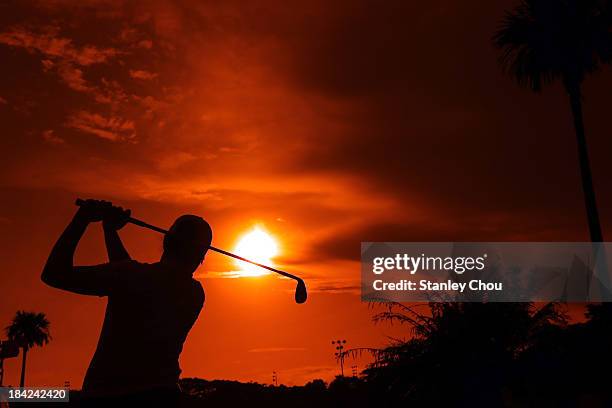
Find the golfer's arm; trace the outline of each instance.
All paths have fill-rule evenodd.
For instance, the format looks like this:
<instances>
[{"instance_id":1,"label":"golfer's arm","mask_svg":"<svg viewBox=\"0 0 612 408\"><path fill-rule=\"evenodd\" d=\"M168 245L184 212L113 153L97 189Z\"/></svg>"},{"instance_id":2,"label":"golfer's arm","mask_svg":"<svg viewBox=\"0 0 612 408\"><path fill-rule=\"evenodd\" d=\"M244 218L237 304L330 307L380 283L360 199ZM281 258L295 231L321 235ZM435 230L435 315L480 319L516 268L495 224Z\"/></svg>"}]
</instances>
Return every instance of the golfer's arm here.
<instances>
[{"instance_id":1,"label":"golfer's arm","mask_svg":"<svg viewBox=\"0 0 612 408\"><path fill-rule=\"evenodd\" d=\"M114 262L121 261L130 260L131 258L129 254L123 244L117 230L110 228L104 227L104 231L105 243L107 251L108 258L110 262Z\"/></svg>"},{"instance_id":2,"label":"golfer's arm","mask_svg":"<svg viewBox=\"0 0 612 408\"><path fill-rule=\"evenodd\" d=\"M78 212L61 235L51 251L42 273L41 277L42 281L51 286L63 289L71 286L71 278L75 271L73 263L74 253L79 242L88 226L89 222L79 217Z\"/></svg>"}]
</instances>

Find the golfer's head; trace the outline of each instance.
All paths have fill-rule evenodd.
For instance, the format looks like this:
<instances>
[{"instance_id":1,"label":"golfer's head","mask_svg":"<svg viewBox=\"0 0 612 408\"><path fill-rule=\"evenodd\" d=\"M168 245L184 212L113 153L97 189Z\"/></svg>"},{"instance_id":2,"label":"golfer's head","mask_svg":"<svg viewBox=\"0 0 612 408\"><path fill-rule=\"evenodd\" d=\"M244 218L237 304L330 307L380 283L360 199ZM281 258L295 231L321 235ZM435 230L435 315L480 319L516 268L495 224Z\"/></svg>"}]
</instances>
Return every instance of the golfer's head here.
<instances>
[{"instance_id":1,"label":"golfer's head","mask_svg":"<svg viewBox=\"0 0 612 408\"><path fill-rule=\"evenodd\" d=\"M203 260L212 240L212 230L210 226L203 218L193 215L181 215L173 224L164 238L164 257L184 267L192 273Z\"/></svg>"}]
</instances>

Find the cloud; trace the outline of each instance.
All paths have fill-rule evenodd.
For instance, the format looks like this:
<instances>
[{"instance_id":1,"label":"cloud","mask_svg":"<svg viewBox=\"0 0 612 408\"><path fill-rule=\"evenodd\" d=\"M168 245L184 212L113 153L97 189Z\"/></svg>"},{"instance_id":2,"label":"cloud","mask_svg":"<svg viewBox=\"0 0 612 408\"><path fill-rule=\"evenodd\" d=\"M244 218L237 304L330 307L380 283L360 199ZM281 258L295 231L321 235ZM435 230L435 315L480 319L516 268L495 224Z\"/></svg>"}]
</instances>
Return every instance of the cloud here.
<instances>
[{"instance_id":1,"label":"cloud","mask_svg":"<svg viewBox=\"0 0 612 408\"><path fill-rule=\"evenodd\" d=\"M153 47L153 41L147 38L143 38L143 33L135 28L133 27L124 27L120 32L118 37L121 42L127 45L132 48L138 48L142 49L149 50Z\"/></svg>"},{"instance_id":2,"label":"cloud","mask_svg":"<svg viewBox=\"0 0 612 408\"><path fill-rule=\"evenodd\" d=\"M153 42L150 40L142 40L138 42L137 46L141 48L147 49L151 49L153 46Z\"/></svg>"},{"instance_id":3,"label":"cloud","mask_svg":"<svg viewBox=\"0 0 612 408\"><path fill-rule=\"evenodd\" d=\"M129 101L130 97L121 85L115 80L110 80L105 78L101 78L100 85L91 90L95 101L99 103L111 105L112 108L116 110Z\"/></svg>"},{"instance_id":4,"label":"cloud","mask_svg":"<svg viewBox=\"0 0 612 408\"><path fill-rule=\"evenodd\" d=\"M100 138L112 141L116 141L129 140L134 138L135 134L134 130L135 126L133 121L124 119L117 116L106 117L99 114L86 111L78 111L69 117L65 125L83 132L92 134Z\"/></svg>"},{"instance_id":5,"label":"cloud","mask_svg":"<svg viewBox=\"0 0 612 408\"><path fill-rule=\"evenodd\" d=\"M248 350L249 353L268 353L285 352L306 351L306 348L296 347L269 347L267 348L257 348Z\"/></svg>"},{"instance_id":6,"label":"cloud","mask_svg":"<svg viewBox=\"0 0 612 408\"><path fill-rule=\"evenodd\" d=\"M48 40L18 40L43 56L43 67L58 73L69 88L91 95L95 102L109 106L77 105L82 100L64 96L58 107L98 114L97 118L71 113L67 126L115 142L139 135L138 149L118 152L113 146L96 151L97 156L114 162L127 161L124 168L147 182L137 191L118 182L111 190L163 200L196 202L244 217L272 216L286 220L280 231L302 232L294 245L307 252L291 260L356 260L360 240L455 240L478 236L484 239L510 239L528 231L548 231L548 239L557 235L551 224L566 228L569 220L581 227L579 199L569 189L579 188L571 162L574 151L553 139L572 130L550 119L557 106L549 100L537 99L538 120L525 120L531 97L526 96L518 112L512 98L499 98L514 88L499 79L486 28L477 17L456 12L440 15L437 6L397 2L374 8L315 2L308 6L272 7L253 13L249 6L234 5L181 7L153 5L141 18L127 17L118 23L98 20L96 7L80 11L104 28L95 35L85 23L55 34L31 28L40 36L54 37L59 46ZM81 53L87 57L74 57L77 44L111 38L110 47L94 46L99 50L122 46L116 53ZM439 21L436 37L452 40L444 43L430 38L430 21ZM223 186L214 192L202 187L213 180L222 180ZM315 201L299 194L321 190ZM350 285L337 285L322 290L351 290ZM391 202L376 208L364 208L364 203ZM593 137L605 133L594 122ZM602 152L609 142L595 139ZM530 141L516 142L526 131ZM311 14L322 17L312 26ZM83 66L76 62L105 61ZM291 192L289 199L274 192ZM564 210L549 209L562 202ZM158 74L154 83L144 80ZM65 111L53 116L65 119ZM544 212L555 217L538 217Z\"/></svg>"},{"instance_id":7,"label":"cloud","mask_svg":"<svg viewBox=\"0 0 612 408\"><path fill-rule=\"evenodd\" d=\"M338 293L360 293L361 287L360 285L340 284L336 285L332 284L323 284L315 287L311 292L317 292Z\"/></svg>"},{"instance_id":8,"label":"cloud","mask_svg":"<svg viewBox=\"0 0 612 408\"><path fill-rule=\"evenodd\" d=\"M143 97L138 95L133 94L130 98L139 103L139 105L144 108L146 113L148 117L152 117L153 113L167 113L168 109L172 107L170 104L166 102L149 95ZM163 126L163 121L158 122Z\"/></svg>"},{"instance_id":9,"label":"cloud","mask_svg":"<svg viewBox=\"0 0 612 408\"><path fill-rule=\"evenodd\" d=\"M0 43L15 47L25 48L29 52L42 54L44 57L69 63L82 66L88 66L94 64L104 63L120 54L117 49L106 47L99 47L91 45L78 46L74 45L71 39L59 36L59 28L52 26L43 27L42 32L35 32L23 26L16 26L4 32L0 33Z\"/></svg>"},{"instance_id":10,"label":"cloud","mask_svg":"<svg viewBox=\"0 0 612 408\"><path fill-rule=\"evenodd\" d=\"M132 78L144 80L151 80L157 77L158 75L157 73L153 73L145 70L131 70L130 69L129 74Z\"/></svg>"},{"instance_id":11,"label":"cloud","mask_svg":"<svg viewBox=\"0 0 612 408\"><path fill-rule=\"evenodd\" d=\"M164 171L171 170L175 169L183 165L191 162L197 159L197 156L192 153L186 152L177 152L175 153L170 153L165 155L159 159L158 164L159 168Z\"/></svg>"},{"instance_id":12,"label":"cloud","mask_svg":"<svg viewBox=\"0 0 612 408\"><path fill-rule=\"evenodd\" d=\"M126 100L128 96L117 81L101 78L99 85L85 79L84 68L97 64L107 63L116 57L124 53L115 48L90 45L76 46L71 39L60 36L58 27L52 26L45 26L38 31L34 31L22 26L16 26L0 34L0 43L18 48L22 48L33 54L38 54L42 56L41 62L44 72L56 72L62 82L74 91L91 94L96 102L103 104L115 105ZM140 75L146 77L147 71L138 71Z\"/></svg>"},{"instance_id":13,"label":"cloud","mask_svg":"<svg viewBox=\"0 0 612 408\"><path fill-rule=\"evenodd\" d=\"M108 63L116 57L126 53L112 47L101 47L93 45L76 46L71 39L60 36L58 27L48 26L44 27L38 32L18 26L0 34L0 43L11 46L24 49L31 53L42 55L41 63L45 72L54 71L69 88L76 91L91 94L96 102L104 104L116 104L127 99L127 95L117 81L107 79L102 77L99 84L94 84L85 78L84 68L99 64ZM145 71L136 71L144 78L147 74L154 75Z\"/></svg>"},{"instance_id":14,"label":"cloud","mask_svg":"<svg viewBox=\"0 0 612 408\"><path fill-rule=\"evenodd\" d=\"M44 130L42 133L42 137L45 142L53 144L64 144L65 140L60 137L56 135L53 129L48 129L50 130Z\"/></svg>"},{"instance_id":15,"label":"cloud","mask_svg":"<svg viewBox=\"0 0 612 408\"><path fill-rule=\"evenodd\" d=\"M83 77L83 71L71 64L67 63L58 64L57 72L61 79L67 85L72 89L76 91L83 92L91 92L95 89L88 84L86 80Z\"/></svg>"}]
</instances>

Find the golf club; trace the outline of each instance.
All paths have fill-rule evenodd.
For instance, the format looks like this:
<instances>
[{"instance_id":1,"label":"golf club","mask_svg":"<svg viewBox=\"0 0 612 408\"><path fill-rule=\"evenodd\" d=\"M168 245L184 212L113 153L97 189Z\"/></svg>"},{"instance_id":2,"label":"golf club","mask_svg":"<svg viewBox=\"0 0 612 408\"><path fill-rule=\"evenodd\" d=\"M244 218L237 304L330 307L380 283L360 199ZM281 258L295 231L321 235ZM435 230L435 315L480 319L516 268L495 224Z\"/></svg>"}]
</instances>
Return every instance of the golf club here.
<instances>
[{"instance_id":1,"label":"golf club","mask_svg":"<svg viewBox=\"0 0 612 408\"><path fill-rule=\"evenodd\" d=\"M287 272L276 269L269 266L252 261L237 255L215 247L211 245L209 249L216 252L260 267L297 281L297 284L295 294L295 301L299 304L304 303L307 299L307 290L304 281L300 278ZM147 223L138 219L129 216L128 222L166 235L168 231L164 229ZM85 200L78 198L75 203L78 207L85 204Z\"/></svg>"}]
</instances>

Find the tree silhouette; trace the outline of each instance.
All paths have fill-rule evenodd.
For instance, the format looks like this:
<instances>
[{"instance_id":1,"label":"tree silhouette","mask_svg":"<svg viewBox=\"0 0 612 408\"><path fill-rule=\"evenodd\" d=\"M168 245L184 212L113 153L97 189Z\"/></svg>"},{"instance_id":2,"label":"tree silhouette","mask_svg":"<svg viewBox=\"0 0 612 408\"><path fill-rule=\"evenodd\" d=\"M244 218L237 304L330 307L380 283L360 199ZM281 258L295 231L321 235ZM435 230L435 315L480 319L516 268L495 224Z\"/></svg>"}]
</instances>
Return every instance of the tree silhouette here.
<instances>
[{"instance_id":1,"label":"tree silhouette","mask_svg":"<svg viewBox=\"0 0 612 408\"><path fill-rule=\"evenodd\" d=\"M398 406L412 403L417 406L503 406L503 390L511 383L517 357L530 347L542 334L554 327L565 327L566 317L557 304L551 303L537 307L530 303L430 303L428 309L419 312L418 307L428 304L407 305L398 303L387 303L385 311L375 315L374 320L378 322L395 322L408 325L411 333L409 339L393 339L391 345L381 350L363 349L352 349L345 353L358 356L362 351L373 353L375 361L364 373L368 386L382 406Z\"/></svg>"},{"instance_id":2,"label":"tree silhouette","mask_svg":"<svg viewBox=\"0 0 612 408\"><path fill-rule=\"evenodd\" d=\"M581 179L587 213L591 242L602 242L603 238L592 180L582 114L582 84L587 75L599 69L600 65L610 63L612 56L612 7L608 0L523 0L516 8L506 14L499 29L494 36L494 44L503 51L500 60L506 72L513 76L520 85L527 86L536 92L540 92L542 86L555 80L560 79L569 97L577 141Z\"/></svg>"},{"instance_id":3,"label":"tree silhouette","mask_svg":"<svg viewBox=\"0 0 612 408\"><path fill-rule=\"evenodd\" d=\"M23 349L22 358L22 362L20 382L20 387L24 387L25 381L26 360L28 350L34 346L42 346L51 340L49 329L50 324L44 313L38 313L19 311L18 310L10 325L5 329L9 339L16 342Z\"/></svg>"}]
</instances>

